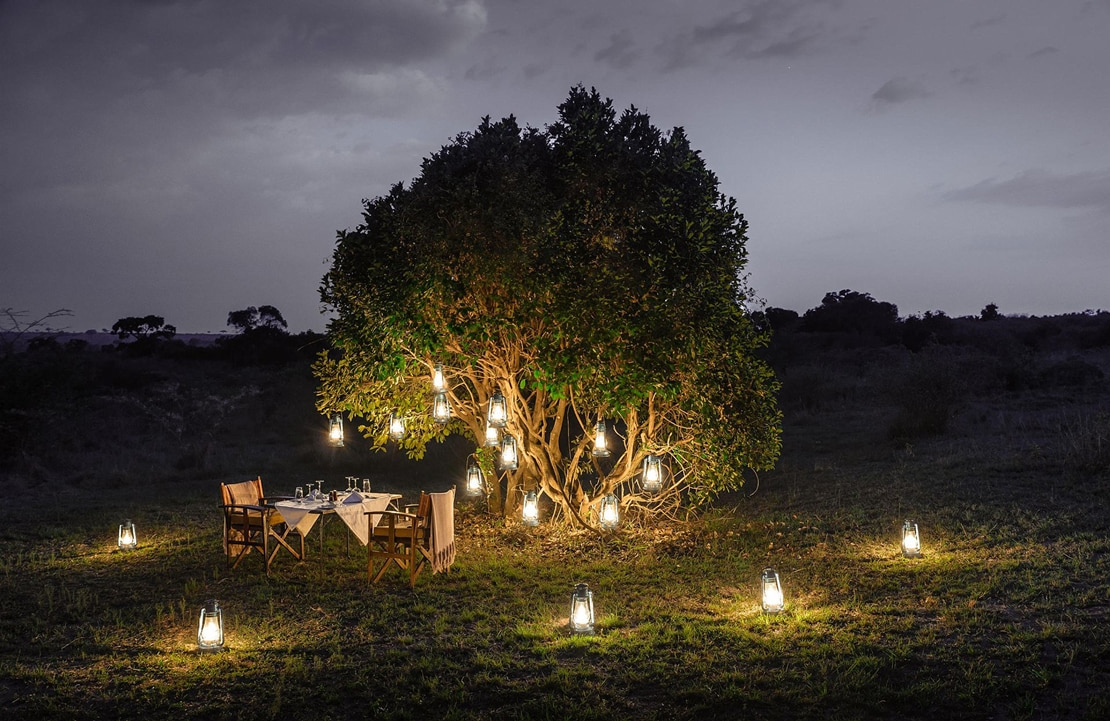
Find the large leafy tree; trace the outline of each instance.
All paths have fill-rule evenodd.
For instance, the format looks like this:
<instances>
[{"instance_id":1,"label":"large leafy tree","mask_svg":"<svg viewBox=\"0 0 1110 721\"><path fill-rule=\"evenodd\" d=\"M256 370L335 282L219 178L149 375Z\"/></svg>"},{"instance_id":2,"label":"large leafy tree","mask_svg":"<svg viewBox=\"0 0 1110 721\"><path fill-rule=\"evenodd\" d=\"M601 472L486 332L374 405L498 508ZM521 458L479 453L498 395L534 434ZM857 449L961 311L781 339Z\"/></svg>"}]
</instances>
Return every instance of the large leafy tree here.
<instances>
[{"instance_id":1,"label":"large leafy tree","mask_svg":"<svg viewBox=\"0 0 1110 721\"><path fill-rule=\"evenodd\" d=\"M339 233L331 269L324 277L320 296L335 315L328 328L333 347L316 362L320 411L363 418L362 433L378 448L391 443L386 427L391 414L406 418L408 434L400 444L418 458L429 441L459 432L472 438L486 471L492 471L499 452L484 446L489 398L498 392L506 398L510 416L505 431L517 440L520 466L489 485L494 507L516 513L526 490L536 490L554 501L556 519L592 525L598 499L612 492L640 516L681 512L742 483L745 468L767 469L778 456L780 428L773 373L752 353L767 341L745 312L745 220L679 128L664 135L635 107L620 115L595 91L576 86L559 109L559 120L545 129L521 128L512 116L462 134L425 161L419 178L365 204L362 225ZM441 427L431 417L431 378L436 363L444 365L453 418ZM639 477L646 456L666 458L663 490L646 493ZM593 452L595 422L600 418L608 423L612 456L596 457Z\"/></svg>"}]
</instances>

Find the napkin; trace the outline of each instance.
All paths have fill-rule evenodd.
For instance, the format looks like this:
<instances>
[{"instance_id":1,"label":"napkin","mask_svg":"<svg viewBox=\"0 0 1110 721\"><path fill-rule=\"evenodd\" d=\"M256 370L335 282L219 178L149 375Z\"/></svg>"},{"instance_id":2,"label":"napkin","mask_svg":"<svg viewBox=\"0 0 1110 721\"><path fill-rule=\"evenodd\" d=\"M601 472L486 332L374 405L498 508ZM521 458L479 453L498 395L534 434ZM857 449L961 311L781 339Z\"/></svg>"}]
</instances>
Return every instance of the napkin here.
<instances>
[{"instance_id":1,"label":"napkin","mask_svg":"<svg viewBox=\"0 0 1110 721\"><path fill-rule=\"evenodd\" d=\"M361 503L364 501L364 497L357 491L353 491L341 502L344 504L352 504Z\"/></svg>"}]
</instances>

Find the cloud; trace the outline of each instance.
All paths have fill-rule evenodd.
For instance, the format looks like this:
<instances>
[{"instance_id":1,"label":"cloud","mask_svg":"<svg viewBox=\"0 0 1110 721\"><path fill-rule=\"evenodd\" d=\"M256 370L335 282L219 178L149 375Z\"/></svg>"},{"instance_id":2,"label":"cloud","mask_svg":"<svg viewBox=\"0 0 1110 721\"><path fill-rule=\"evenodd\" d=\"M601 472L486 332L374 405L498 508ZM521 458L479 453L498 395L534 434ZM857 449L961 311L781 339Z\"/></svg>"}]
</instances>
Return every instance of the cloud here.
<instances>
[{"instance_id":1,"label":"cloud","mask_svg":"<svg viewBox=\"0 0 1110 721\"><path fill-rule=\"evenodd\" d=\"M632 48L636 46L628 29L623 29L609 36L609 45L594 54L595 61L608 64L618 69L625 69L632 65L639 58L640 53Z\"/></svg>"},{"instance_id":2,"label":"cloud","mask_svg":"<svg viewBox=\"0 0 1110 721\"><path fill-rule=\"evenodd\" d=\"M657 50L663 59L665 72L695 65L703 61L706 56L723 51L727 57L749 59L772 58L790 58L809 54L820 49L822 42L830 33L824 22L814 16L828 7L835 7L838 3L819 0L756 0L707 22L674 34L661 43Z\"/></svg>"},{"instance_id":3,"label":"cloud","mask_svg":"<svg viewBox=\"0 0 1110 721\"><path fill-rule=\"evenodd\" d=\"M997 15L977 20L971 24L971 29L975 30L976 29L988 27L1001 24L1006 20L1006 16L1005 12Z\"/></svg>"},{"instance_id":4,"label":"cloud","mask_svg":"<svg viewBox=\"0 0 1110 721\"><path fill-rule=\"evenodd\" d=\"M871 95L873 106L878 109L914 100L928 98L931 94L921 82L907 78L903 76L899 76L890 79Z\"/></svg>"},{"instance_id":5,"label":"cloud","mask_svg":"<svg viewBox=\"0 0 1110 721\"><path fill-rule=\"evenodd\" d=\"M1031 59L1036 59L1055 54L1060 52L1058 48L1051 46L1046 46L1035 51L1026 56Z\"/></svg>"},{"instance_id":6,"label":"cloud","mask_svg":"<svg viewBox=\"0 0 1110 721\"><path fill-rule=\"evenodd\" d=\"M1082 172L1065 175L1057 175L1041 169L1031 169L1007 180L988 179L971 186L945 193L943 199L953 201L966 201L1022 207L1042 207L1072 209L1085 208L1110 213L1110 172Z\"/></svg>"}]
</instances>

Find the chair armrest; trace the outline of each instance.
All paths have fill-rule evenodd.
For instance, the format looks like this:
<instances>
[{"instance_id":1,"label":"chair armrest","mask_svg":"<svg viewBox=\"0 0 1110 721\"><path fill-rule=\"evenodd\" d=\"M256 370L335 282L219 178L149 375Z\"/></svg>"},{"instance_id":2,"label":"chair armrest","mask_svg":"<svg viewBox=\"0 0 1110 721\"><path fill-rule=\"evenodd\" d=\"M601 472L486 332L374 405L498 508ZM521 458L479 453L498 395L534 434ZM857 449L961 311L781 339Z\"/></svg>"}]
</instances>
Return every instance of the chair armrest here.
<instances>
[{"instance_id":1,"label":"chair armrest","mask_svg":"<svg viewBox=\"0 0 1110 721\"><path fill-rule=\"evenodd\" d=\"M220 504L219 507L228 510L239 510L261 512L271 511L271 509L258 505L248 504Z\"/></svg>"},{"instance_id":2,"label":"chair armrest","mask_svg":"<svg viewBox=\"0 0 1110 721\"><path fill-rule=\"evenodd\" d=\"M414 519L418 518L415 514L396 511L385 510L383 511L368 511L363 514L368 516L373 515L389 516L395 518L407 518Z\"/></svg>"},{"instance_id":3,"label":"chair armrest","mask_svg":"<svg viewBox=\"0 0 1110 721\"><path fill-rule=\"evenodd\" d=\"M293 500L294 496L282 495L280 496L267 496L259 499L260 504L270 504L285 500Z\"/></svg>"}]
</instances>

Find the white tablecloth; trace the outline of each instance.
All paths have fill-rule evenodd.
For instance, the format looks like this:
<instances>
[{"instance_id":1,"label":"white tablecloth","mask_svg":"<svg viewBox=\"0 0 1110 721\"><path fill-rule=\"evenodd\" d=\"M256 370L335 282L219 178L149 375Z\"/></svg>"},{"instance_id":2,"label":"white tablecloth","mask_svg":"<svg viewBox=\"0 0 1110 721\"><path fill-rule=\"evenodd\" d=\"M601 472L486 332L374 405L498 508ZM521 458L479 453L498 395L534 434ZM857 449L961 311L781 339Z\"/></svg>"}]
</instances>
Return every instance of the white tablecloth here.
<instances>
[{"instance_id":1,"label":"white tablecloth","mask_svg":"<svg viewBox=\"0 0 1110 721\"><path fill-rule=\"evenodd\" d=\"M300 502L294 500L277 502L274 506L282 516L288 525L303 535L307 534L324 513L334 513L341 518L363 545L367 544L371 527L368 523L366 513L379 513L385 510L395 495L386 493L361 494L341 498L337 503L305 500ZM380 515L373 515L368 517L373 525L380 519Z\"/></svg>"}]
</instances>

